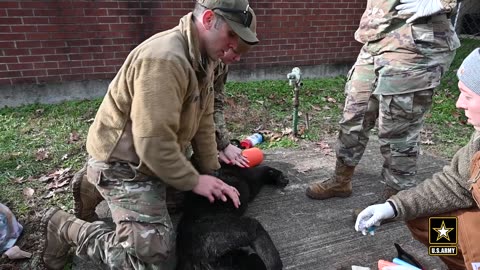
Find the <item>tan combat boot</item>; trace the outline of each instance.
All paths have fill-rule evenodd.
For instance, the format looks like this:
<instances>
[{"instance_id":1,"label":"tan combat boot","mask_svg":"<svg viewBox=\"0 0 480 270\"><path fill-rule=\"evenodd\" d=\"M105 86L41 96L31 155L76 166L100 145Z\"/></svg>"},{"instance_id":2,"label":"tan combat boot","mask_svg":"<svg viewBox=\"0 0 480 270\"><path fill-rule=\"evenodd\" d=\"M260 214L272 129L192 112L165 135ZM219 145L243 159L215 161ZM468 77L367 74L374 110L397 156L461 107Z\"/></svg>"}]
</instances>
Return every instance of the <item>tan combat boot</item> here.
<instances>
[{"instance_id":1,"label":"tan combat boot","mask_svg":"<svg viewBox=\"0 0 480 270\"><path fill-rule=\"evenodd\" d=\"M72 190L74 199L74 213L77 218L87 221L92 222L98 220L98 217L95 211L97 206L103 199L103 198L96 188L94 184L90 183L87 178L86 166L83 168L74 175L71 185Z\"/></svg>"},{"instance_id":2,"label":"tan combat boot","mask_svg":"<svg viewBox=\"0 0 480 270\"><path fill-rule=\"evenodd\" d=\"M49 209L42 219L41 226L44 232L44 237L42 245L42 259L45 265L49 269L63 269L68 257L69 250L74 245L78 245L77 239L80 231L87 226L89 223L79 219L55 207L50 209Z\"/></svg>"},{"instance_id":3,"label":"tan combat boot","mask_svg":"<svg viewBox=\"0 0 480 270\"><path fill-rule=\"evenodd\" d=\"M313 199L321 200L330 198L335 197L349 197L352 193L352 188L351 179L354 172L355 166L348 166L344 164L341 160L337 159L336 164L334 175L324 182L317 182L312 184L307 188L306 193L307 196Z\"/></svg>"}]
</instances>

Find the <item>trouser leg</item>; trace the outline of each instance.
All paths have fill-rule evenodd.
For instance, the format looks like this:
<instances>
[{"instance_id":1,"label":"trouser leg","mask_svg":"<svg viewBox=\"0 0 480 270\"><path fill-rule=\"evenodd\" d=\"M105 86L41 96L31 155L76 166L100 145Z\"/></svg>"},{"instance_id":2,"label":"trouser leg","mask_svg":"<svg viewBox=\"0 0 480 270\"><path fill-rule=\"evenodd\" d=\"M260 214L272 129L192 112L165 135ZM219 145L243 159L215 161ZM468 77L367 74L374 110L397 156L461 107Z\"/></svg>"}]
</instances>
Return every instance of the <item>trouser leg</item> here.
<instances>
[{"instance_id":1,"label":"trouser leg","mask_svg":"<svg viewBox=\"0 0 480 270\"><path fill-rule=\"evenodd\" d=\"M356 166L362 157L369 139L369 131L374 127L378 113L378 103L372 95L376 80L373 63L373 58L363 47L355 64L349 73L348 80L345 87L346 97L342 118L339 123L340 129L336 146L336 150L337 158L341 160L345 164L349 166Z\"/></svg>"},{"instance_id":2,"label":"trouser leg","mask_svg":"<svg viewBox=\"0 0 480 270\"><path fill-rule=\"evenodd\" d=\"M417 161L419 153L420 141L420 132L423 126L425 113L430 109L432 103L433 89L397 95L376 95L380 103L380 111L378 129L381 152L384 158L384 179L387 185L397 190L402 190L407 189L416 185L415 178L417 171Z\"/></svg>"},{"instance_id":3,"label":"trouser leg","mask_svg":"<svg viewBox=\"0 0 480 270\"><path fill-rule=\"evenodd\" d=\"M87 258L105 265L111 269L173 269L175 265L175 233L165 203L165 185L158 179L146 176L136 171L126 163L105 164L92 161L86 169L90 179L97 179L95 183L98 190L108 203L116 229L110 228L101 222L97 222L81 235L78 242L77 255L83 258Z\"/></svg>"}]
</instances>

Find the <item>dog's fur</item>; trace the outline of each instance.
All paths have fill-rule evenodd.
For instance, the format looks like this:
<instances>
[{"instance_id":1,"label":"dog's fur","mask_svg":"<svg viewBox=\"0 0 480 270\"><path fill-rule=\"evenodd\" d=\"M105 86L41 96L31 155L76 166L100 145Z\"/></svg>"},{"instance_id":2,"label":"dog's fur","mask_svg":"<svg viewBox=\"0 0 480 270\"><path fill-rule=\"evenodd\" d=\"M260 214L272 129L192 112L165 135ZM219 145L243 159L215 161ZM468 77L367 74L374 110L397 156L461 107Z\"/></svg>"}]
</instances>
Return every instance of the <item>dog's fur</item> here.
<instances>
[{"instance_id":1,"label":"dog's fur","mask_svg":"<svg viewBox=\"0 0 480 270\"><path fill-rule=\"evenodd\" d=\"M244 169L233 166L223 165L216 176L235 187L240 193L241 206L236 210L230 200L224 202L217 200L212 204L205 198L190 192L186 195L184 203L184 213L179 223L177 233L177 255L178 259L177 270L209 269L238 269L273 270L282 269L282 263L278 252L269 235L258 221L253 218L242 216L246 210L248 203L257 195L264 184L271 184L284 188L288 183L282 172L268 166L260 166Z\"/></svg>"}]
</instances>

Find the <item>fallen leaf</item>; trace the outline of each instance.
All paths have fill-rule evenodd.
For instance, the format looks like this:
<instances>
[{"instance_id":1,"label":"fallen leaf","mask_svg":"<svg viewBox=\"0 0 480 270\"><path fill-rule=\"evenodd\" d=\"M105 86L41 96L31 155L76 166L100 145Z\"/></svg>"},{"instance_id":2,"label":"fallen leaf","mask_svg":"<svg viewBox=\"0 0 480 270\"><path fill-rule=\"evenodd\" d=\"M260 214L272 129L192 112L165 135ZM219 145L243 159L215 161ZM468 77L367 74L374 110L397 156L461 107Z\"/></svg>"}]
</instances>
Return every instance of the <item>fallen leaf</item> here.
<instances>
[{"instance_id":1,"label":"fallen leaf","mask_svg":"<svg viewBox=\"0 0 480 270\"><path fill-rule=\"evenodd\" d=\"M331 97L327 97L327 101L331 103L337 103L337 100L336 99Z\"/></svg>"},{"instance_id":2,"label":"fallen leaf","mask_svg":"<svg viewBox=\"0 0 480 270\"><path fill-rule=\"evenodd\" d=\"M321 142L317 142L316 145L320 147L321 152L325 155L333 155L333 151L330 145L327 143L323 141L319 141Z\"/></svg>"},{"instance_id":3,"label":"fallen leaf","mask_svg":"<svg viewBox=\"0 0 480 270\"><path fill-rule=\"evenodd\" d=\"M305 126L301 126L297 132L297 135L301 136L302 135L305 133Z\"/></svg>"},{"instance_id":4,"label":"fallen leaf","mask_svg":"<svg viewBox=\"0 0 480 270\"><path fill-rule=\"evenodd\" d=\"M21 250L18 246L14 246L12 247L3 253L2 257L7 257L12 260L29 258L33 255L29 252L28 252Z\"/></svg>"},{"instance_id":5,"label":"fallen leaf","mask_svg":"<svg viewBox=\"0 0 480 270\"><path fill-rule=\"evenodd\" d=\"M46 182L53 179L55 177L49 176L42 176L37 180L41 182Z\"/></svg>"},{"instance_id":6,"label":"fallen leaf","mask_svg":"<svg viewBox=\"0 0 480 270\"><path fill-rule=\"evenodd\" d=\"M15 170L19 170L22 166L23 165L18 165L15 169Z\"/></svg>"},{"instance_id":7,"label":"fallen leaf","mask_svg":"<svg viewBox=\"0 0 480 270\"><path fill-rule=\"evenodd\" d=\"M292 131L292 128L286 128L282 130L282 136L288 135L292 133L293 129Z\"/></svg>"},{"instance_id":8,"label":"fallen leaf","mask_svg":"<svg viewBox=\"0 0 480 270\"><path fill-rule=\"evenodd\" d=\"M65 177L63 178L54 179L57 180L52 182L48 185L48 189L57 189L65 186L68 185L71 179L71 177Z\"/></svg>"},{"instance_id":9,"label":"fallen leaf","mask_svg":"<svg viewBox=\"0 0 480 270\"><path fill-rule=\"evenodd\" d=\"M422 144L429 145L434 145L435 144L432 140L428 139L421 141Z\"/></svg>"},{"instance_id":10,"label":"fallen leaf","mask_svg":"<svg viewBox=\"0 0 480 270\"><path fill-rule=\"evenodd\" d=\"M41 148L37 150L36 155L36 161L41 161L47 159L49 157L49 153L45 148Z\"/></svg>"},{"instance_id":11,"label":"fallen leaf","mask_svg":"<svg viewBox=\"0 0 480 270\"><path fill-rule=\"evenodd\" d=\"M47 194L42 197L44 199L48 199L53 197L55 193L54 191L50 190Z\"/></svg>"},{"instance_id":12,"label":"fallen leaf","mask_svg":"<svg viewBox=\"0 0 480 270\"><path fill-rule=\"evenodd\" d=\"M68 159L68 154L66 154L62 156L61 160L65 160Z\"/></svg>"},{"instance_id":13,"label":"fallen leaf","mask_svg":"<svg viewBox=\"0 0 480 270\"><path fill-rule=\"evenodd\" d=\"M31 198L33 195L35 191L34 189L30 188L26 187L28 188L24 188L23 191L23 195L27 197L27 198Z\"/></svg>"},{"instance_id":14,"label":"fallen leaf","mask_svg":"<svg viewBox=\"0 0 480 270\"><path fill-rule=\"evenodd\" d=\"M316 110L317 111L321 111L323 110L319 107L314 105L311 105L312 109Z\"/></svg>"},{"instance_id":15,"label":"fallen leaf","mask_svg":"<svg viewBox=\"0 0 480 270\"><path fill-rule=\"evenodd\" d=\"M39 116L43 114L44 110L45 109L37 109L35 112L36 115Z\"/></svg>"},{"instance_id":16,"label":"fallen leaf","mask_svg":"<svg viewBox=\"0 0 480 270\"><path fill-rule=\"evenodd\" d=\"M11 179L13 180L13 182L20 184L25 182L28 181L23 178L25 177L19 177Z\"/></svg>"},{"instance_id":17,"label":"fallen leaf","mask_svg":"<svg viewBox=\"0 0 480 270\"><path fill-rule=\"evenodd\" d=\"M69 140L66 142L69 144L71 144L77 141L79 141L80 136L79 135L76 131L74 131L70 133Z\"/></svg>"}]
</instances>

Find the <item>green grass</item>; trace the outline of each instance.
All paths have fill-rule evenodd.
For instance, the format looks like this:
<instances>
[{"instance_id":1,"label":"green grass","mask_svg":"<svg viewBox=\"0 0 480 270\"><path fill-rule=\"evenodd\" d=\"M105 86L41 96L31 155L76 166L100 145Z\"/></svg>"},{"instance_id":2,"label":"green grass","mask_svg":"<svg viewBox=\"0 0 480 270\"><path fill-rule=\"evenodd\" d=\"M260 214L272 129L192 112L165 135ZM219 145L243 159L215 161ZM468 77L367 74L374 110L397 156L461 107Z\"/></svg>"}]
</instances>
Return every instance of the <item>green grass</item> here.
<instances>
[{"instance_id":1,"label":"green grass","mask_svg":"<svg viewBox=\"0 0 480 270\"><path fill-rule=\"evenodd\" d=\"M71 208L71 200L59 200L62 196L54 196L52 200L42 200L38 198L46 194L45 183L38 181L40 177L61 169L69 168L73 171L78 170L86 157L84 142L89 124L88 120L94 117L99 101L68 102L56 105L33 105L16 108L8 108L0 110L0 120L2 127L0 134L0 187L0 195L3 203L15 209L18 215L25 215L29 209L29 203L47 203L54 201L63 205L67 208ZM23 188L31 188L35 190L34 196L29 200L23 199ZM43 149L49 156L37 157L38 149ZM79 141L70 141L70 135L78 132ZM24 183L15 183L22 177Z\"/></svg>"}]
</instances>

